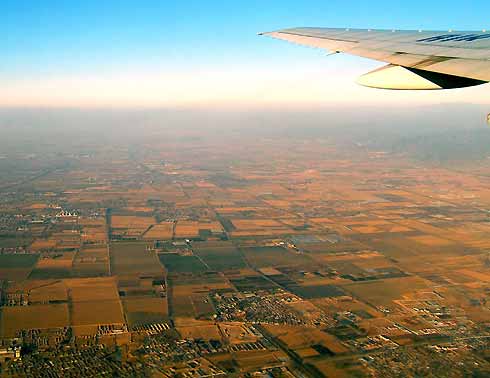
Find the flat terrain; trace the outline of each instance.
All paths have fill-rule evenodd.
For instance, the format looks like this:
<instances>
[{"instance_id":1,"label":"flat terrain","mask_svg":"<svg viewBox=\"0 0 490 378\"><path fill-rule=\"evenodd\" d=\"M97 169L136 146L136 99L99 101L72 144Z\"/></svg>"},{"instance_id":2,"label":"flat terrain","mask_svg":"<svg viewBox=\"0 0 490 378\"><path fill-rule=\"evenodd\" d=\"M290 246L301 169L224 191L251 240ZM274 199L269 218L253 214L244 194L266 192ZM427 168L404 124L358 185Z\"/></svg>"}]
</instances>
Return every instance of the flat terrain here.
<instances>
[{"instance_id":1,"label":"flat terrain","mask_svg":"<svg viewBox=\"0 0 490 378\"><path fill-rule=\"evenodd\" d=\"M111 270L113 274L118 275L138 274L143 275L157 275L162 274L163 269L158 260L154 251L148 249L148 244L139 242L133 242L129 243L115 243L110 247Z\"/></svg>"},{"instance_id":2,"label":"flat terrain","mask_svg":"<svg viewBox=\"0 0 490 378\"><path fill-rule=\"evenodd\" d=\"M45 371L68 376L88 376L91 368L106 376L233 377L264 376L277 377L437 377L490 376L490 213L490 140L486 131L476 132L469 127L447 142L450 152L440 146L448 130L416 137L424 125L413 125L406 132L395 122L381 132L347 124L335 131L329 124L341 109L329 115L306 111L297 120L282 108L273 128L266 129L267 117L227 119L225 127L215 128L212 112L204 112L183 128L178 119L188 116L185 109L163 123L153 112L146 119L123 117L120 127L103 136L103 127L89 131L91 117L83 119L86 136L65 138L70 129L13 146L2 144L0 164L0 346L23 345L22 361L0 366L0 376L35 376ZM375 126L379 120L365 116L364 110L355 113ZM324 117L317 127L312 127L315 117ZM424 154L419 148L429 140Z\"/></svg>"}]
</instances>

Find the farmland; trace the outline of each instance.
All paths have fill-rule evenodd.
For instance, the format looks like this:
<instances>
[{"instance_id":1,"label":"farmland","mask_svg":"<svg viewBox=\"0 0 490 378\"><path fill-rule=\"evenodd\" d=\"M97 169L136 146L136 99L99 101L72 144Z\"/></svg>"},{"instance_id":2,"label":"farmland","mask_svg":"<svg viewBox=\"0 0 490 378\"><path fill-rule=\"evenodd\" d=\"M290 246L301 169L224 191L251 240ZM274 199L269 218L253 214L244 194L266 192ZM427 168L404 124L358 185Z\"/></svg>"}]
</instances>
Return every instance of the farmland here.
<instances>
[{"instance_id":1,"label":"farmland","mask_svg":"<svg viewBox=\"0 0 490 378\"><path fill-rule=\"evenodd\" d=\"M371 377L424 376L416 366L450 366L454 376L489 376L490 322L490 216L490 160L468 161L461 165L420 161L381 145L380 135L354 135L346 140L330 133L323 123L311 138L292 135L286 124L265 135L258 129L238 134L235 123L229 123L226 133L196 127L180 129L156 122L153 130L124 142L125 133L116 132L87 144L80 138L43 153L49 141L29 146L36 154L10 154L8 159L0 159L0 177L14 185L0 191L0 376L13 377L15 372L71 372L86 363L73 376L81 376L93 366L106 366L99 372L107 376L272 377ZM1 356L20 346L22 359L4 364ZM19 168L6 170L8 163Z\"/></svg>"},{"instance_id":2,"label":"farmland","mask_svg":"<svg viewBox=\"0 0 490 378\"><path fill-rule=\"evenodd\" d=\"M114 243L110 248L111 270L115 275L129 275L133 274L150 275L157 275L162 274L163 270L156 256L154 251L148 249L148 244L139 242L139 243L130 242L126 243Z\"/></svg>"},{"instance_id":3,"label":"farmland","mask_svg":"<svg viewBox=\"0 0 490 378\"><path fill-rule=\"evenodd\" d=\"M201 261L198 257L194 256L182 256L175 254L160 254L159 258L162 263L169 272L194 272L194 273L206 271L208 269Z\"/></svg>"}]
</instances>

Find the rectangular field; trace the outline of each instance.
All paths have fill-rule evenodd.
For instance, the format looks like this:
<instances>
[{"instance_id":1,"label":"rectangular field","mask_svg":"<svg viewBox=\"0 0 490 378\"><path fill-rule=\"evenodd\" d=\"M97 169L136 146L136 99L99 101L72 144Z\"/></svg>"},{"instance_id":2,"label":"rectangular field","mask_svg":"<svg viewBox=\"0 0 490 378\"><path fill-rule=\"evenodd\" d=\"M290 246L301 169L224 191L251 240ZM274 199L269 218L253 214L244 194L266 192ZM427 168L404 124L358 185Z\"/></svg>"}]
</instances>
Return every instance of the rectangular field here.
<instances>
[{"instance_id":1,"label":"rectangular field","mask_svg":"<svg viewBox=\"0 0 490 378\"><path fill-rule=\"evenodd\" d=\"M112 274L117 275L130 275L134 274L142 276L147 275L162 275L164 272L162 267L154 251L147 249L147 244L140 242L130 242L128 243L113 243L110 248L111 268Z\"/></svg>"},{"instance_id":2,"label":"rectangular field","mask_svg":"<svg viewBox=\"0 0 490 378\"><path fill-rule=\"evenodd\" d=\"M174 222L163 222L153 226L143 235L143 239L148 240L171 240L174 235Z\"/></svg>"},{"instance_id":3,"label":"rectangular field","mask_svg":"<svg viewBox=\"0 0 490 378\"><path fill-rule=\"evenodd\" d=\"M257 268L285 266L300 266L304 267L311 266L318 266L318 263L314 262L310 257L304 254L296 254L282 247L270 246L272 247L247 247L241 249L249 263L253 266Z\"/></svg>"},{"instance_id":4,"label":"rectangular field","mask_svg":"<svg viewBox=\"0 0 490 378\"><path fill-rule=\"evenodd\" d=\"M8 280L17 281L21 281L27 278L32 271L34 267L38 260L39 256L32 254L14 254L10 255L0 255L0 278Z\"/></svg>"},{"instance_id":5,"label":"rectangular field","mask_svg":"<svg viewBox=\"0 0 490 378\"><path fill-rule=\"evenodd\" d=\"M69 313L67 304L50 304L46 305L17 306L11 307L2 307L0 311L0 337L5 337L10 338L14 337L22 330L38 329L57 328L65 327L69 326Z\"/></svg>"},{"instance_id":6,"label":"rectangular field","mask_svg":"<svg viewBox=\"0 0 490 378\"><path fill-rule=\"evenodd\" d=\"M74 276L85 277L100 276L109 274L109 253L107 245L99 245L97 246L84 246L76 255L73 264L73 272Z\"/></svg>"},{"instance_id":7,"label":"rectangular field","mask_svg":"<svg viewBox=\"0 0 490 378\"><path fill-rule=\"evenodd\" d=\"M211 269L219 271L244 268L246 264L237 248L228 242L216 242L212 243L194 243L193 245L194 253L203 259L204 261Z\"/></svg>"},{"instance_id":8,"label":"rectangular field","mask_svg":"<svg viewBox=\"0 0 490 378\"><path fill-rule=\"evenodd\" d=\"M159 254L159 258L162 263L169 272L174 273L181 273L186 272L197 273L206 271L208 269L201 261L198 257L194 256L182 256L177 254L169 253Z\"/></svg>"},{"instance_id":9,"label":"rectangular field","mask_svg":"<svg viewBox=\"0 0 490 378\"><path fill-rule=\"evenodd\" d=\"M129 326L132 327L150 324L167 322L168 318L168 306L166 298L148 297L136 297L132 298L124 298L122 301L125 314Z\"/></svg>"}]
</instances>

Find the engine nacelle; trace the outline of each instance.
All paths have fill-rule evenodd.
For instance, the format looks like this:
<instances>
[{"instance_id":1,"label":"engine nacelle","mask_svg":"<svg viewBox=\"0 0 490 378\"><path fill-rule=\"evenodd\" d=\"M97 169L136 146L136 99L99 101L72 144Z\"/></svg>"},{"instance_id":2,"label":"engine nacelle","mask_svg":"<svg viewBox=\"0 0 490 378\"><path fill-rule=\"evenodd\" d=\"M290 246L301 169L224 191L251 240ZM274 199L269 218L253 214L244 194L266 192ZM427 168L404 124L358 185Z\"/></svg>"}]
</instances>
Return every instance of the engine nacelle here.
<instances>
[{"instance_id":1,"label":"engine nacelle","mask_svg":"<svg viewBox=\"0 0 490 378\"><path fill-rule=\"evenodd\" d=\"M484 84L487 82L478 80L417 69L416 68L406 67L389 64L389 65L370 72L360 77L357 81L358 84L373 88L397 90L435 90L461 88Z\"/></svg>"}]
</instances>

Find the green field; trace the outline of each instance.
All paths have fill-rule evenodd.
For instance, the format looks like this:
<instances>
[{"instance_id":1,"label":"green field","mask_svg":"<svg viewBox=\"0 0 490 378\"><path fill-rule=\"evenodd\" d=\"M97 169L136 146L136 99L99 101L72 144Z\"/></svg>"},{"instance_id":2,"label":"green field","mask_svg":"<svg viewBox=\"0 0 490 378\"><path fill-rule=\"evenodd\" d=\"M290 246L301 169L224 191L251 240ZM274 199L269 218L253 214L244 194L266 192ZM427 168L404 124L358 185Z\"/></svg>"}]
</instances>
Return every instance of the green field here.
<instances>
[{"instance_id":1,"label":"green field","mask_svg":"<svg viewBox=\"0 0 490 378\"><path fill-rule=\"evenodd\" d=\"M63 279L72 277L72 273L71 269L35 269L29 274L29 279Z\"/></svg>"},{"instance_id":2,"label":"green field","mask_svg":"<svg viewBox=\"0 0 490 378\"><path fill-rule=\"evenodd\" d=\"M29 268L35 265L39 257L38 255L30 254L13 254L11 255L0 255L0 268L3 269Z\"/></svg>"},{"instance_id":3,"label":"green field","mask_svg":"<svg viewBox=\"0 0 490 378\"><path fill-rule=\"evenodd\" d=\"M200 257L212 269L218 271L238 269L246 267L246 264L238 250L232 246L221 246L217 243L214 243L218 245L210 246L196 246L194 249L194 253Z\"/></svg>"},{"instance_id":4,"label":"green field","mask_svg":"<svg viewBox=\"0 0 490 378\"><path fill-rule=\"evenodd\" d=\"M170 272L182 273L187 272L196 273L203 272L208 270L204 264L200 261L198 257L194 256L181 256L177 254L160 254L159 256L160 260L167 270Z\"/></svg>"},{"instance_id":5,"label":"green field","mask_svg":"<svg viewBox=\"0 0 490 378\"><path fill-rule=\"evenodd\" d=\"M31 244L32 240L33 239L26 238L6 237L0 237L0 248L13 248L23 246L27 246Z\"/></svg>"}]
</instances>

